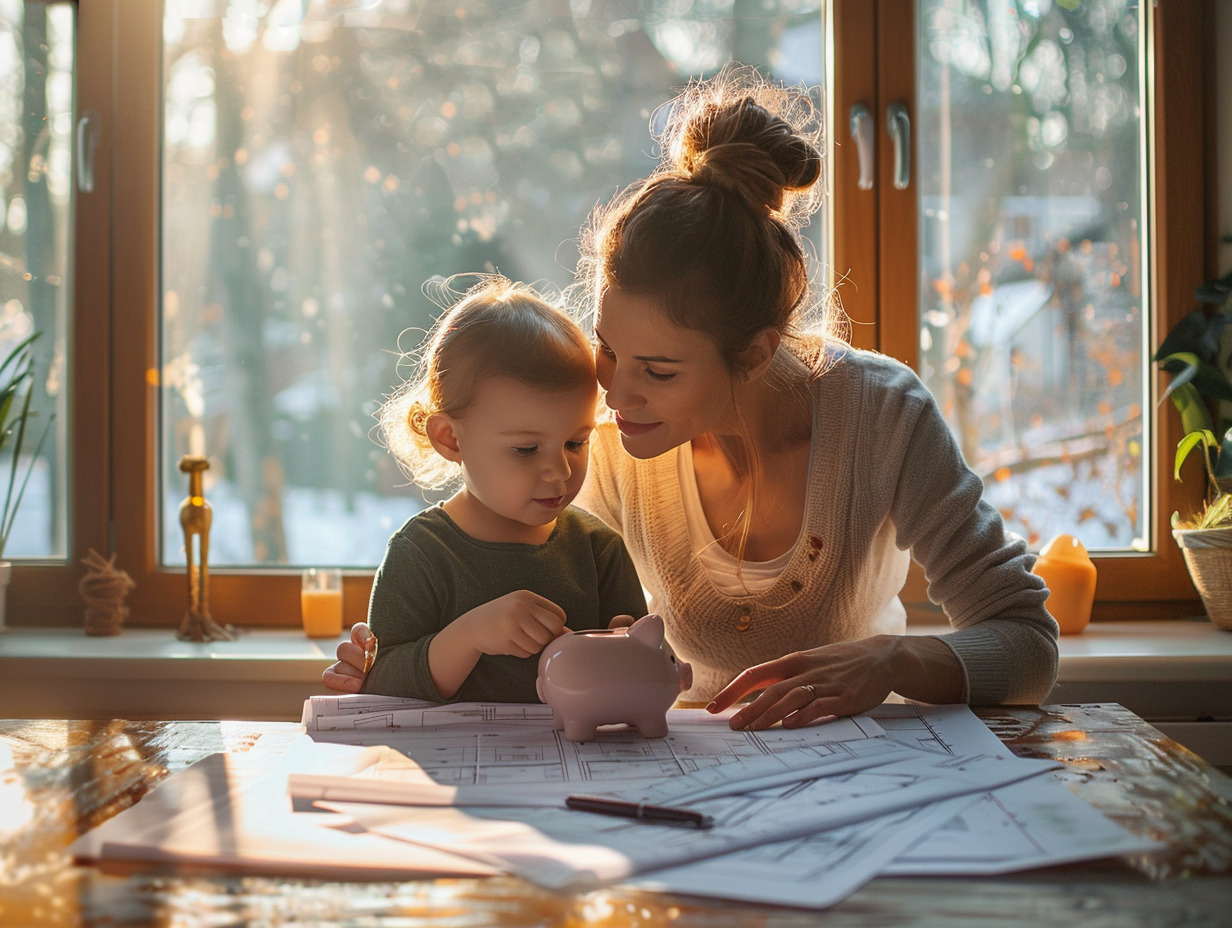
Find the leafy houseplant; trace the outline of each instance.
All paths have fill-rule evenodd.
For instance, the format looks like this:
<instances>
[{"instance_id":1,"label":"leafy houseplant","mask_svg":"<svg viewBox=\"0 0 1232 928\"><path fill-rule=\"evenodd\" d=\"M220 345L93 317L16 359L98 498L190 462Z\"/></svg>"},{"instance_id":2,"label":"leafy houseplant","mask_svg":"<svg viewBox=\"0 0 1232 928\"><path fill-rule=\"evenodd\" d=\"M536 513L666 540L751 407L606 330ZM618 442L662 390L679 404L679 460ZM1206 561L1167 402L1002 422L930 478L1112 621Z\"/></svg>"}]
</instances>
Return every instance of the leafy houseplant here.
<instances>
[{"instance_id":1,"label":"leafy houseplant","mask_svg":"<svg viewBox=\"0 0 1232 928\"><path fill-rule=\"evenodd\" d=\"M1214 311L1200 308L1183 318L1169 333L1153 358L1172 378L1165 396L1169 396L1180 414L1185 433L1177 447L1174 470L1179 480L1182 465L1195 449L1201 449L1207 483L1206 503L1200 511L1186 520L1176 513L1172 517L1173 532L1212 622L1232 631L1232 429L1222 415L1212 412L1209 403L1232 402L1232 356L1220 359L1223 331L1232 320L1232 312L1224 307L1232 293L1232 272L1196 287L1195 295L1199 302L1215 307Z\"/></svg>"},{"instance_id":2,"label":"leafy houseplant","mask_svg":"<svg viewBox=\"0 0 1232 928\"><path fill-rule=\"evenodd\" d=\"M0 631L5 627L5 595L12 565L3 558L17 513L33 469L33 462L21 474L21 458L30 422L38 413L31 409L34 378L32 345L40 334L36 332L19 342L0 363L0 473L7 472L8 482L3 491L3 504L0 510ZM35 448L34 455L36 460L50 431L50 418Z\"/></svg>"}]
</instances>

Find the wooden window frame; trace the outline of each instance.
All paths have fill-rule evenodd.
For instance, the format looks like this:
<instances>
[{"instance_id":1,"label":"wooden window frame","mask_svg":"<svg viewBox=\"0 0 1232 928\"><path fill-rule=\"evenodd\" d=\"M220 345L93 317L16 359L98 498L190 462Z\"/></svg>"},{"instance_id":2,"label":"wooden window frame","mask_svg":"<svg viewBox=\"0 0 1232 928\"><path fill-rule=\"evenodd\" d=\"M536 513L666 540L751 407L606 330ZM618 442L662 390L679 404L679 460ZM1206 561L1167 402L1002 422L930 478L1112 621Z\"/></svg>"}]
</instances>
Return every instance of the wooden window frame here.
<instances>
[{"instance_id":1,"label":"wooden window frame","mask_svg":"<svg viewBox=\"0 0 1232 928\"><path fill-rule=\"evenodd\" d=\"M916 3L912 0L831 0L829 41L845 55L834 59L831 132L832 136L831 257L844 307L852 318L852 341L918 366L918 299L915 269L918 263L915 187L897 191L890 181L893 158L884 125L884 112L890 102L905 102L914 118ZM1215 258L1215 11L1212 4L1153 4L1148 38L1148 190L1151 344L1156 347L1173 324L1194 307L1193 286L1208 277ZM1097 556L1098 580L1095 619L1170 618L1202 614L1201 606L1169 526L1172 511L1191 511L1200 500L1204 482L1196 468L1179 484L1172 479L1173 454L1182 429L1169 404L1159 405L1165 379L1155 373L1149 413L1156 423L1148 460L1153 504L1148 519L1149 552ZM877 178L873 191L857 189L858 161L845 116L857 101L869 106L875 124ZM940 610L928 603L922 569L914 564L903 597L913 621L937 622Z\"/></svg>"},{"instance_id":2,"label":"wooden window frame","mask_svg":"<svg viewBox=\"0 0 1232 928\"><path fill-rule=\"evenodd\" d=\"M78 9L79 52L76 111L97 113L102 129L96 151L94 192L75 195L74 299L69 347L73 366L70 405L69 557L66 563L19 565L8 594L14 625L79 625L84 607L76 588L90 549L115 558L137 583L128 600L131 625L176 627L183 617L188 595L185 570L159 566L157 417L159 265L159 162L161 110L160 6L123 0L81 0ZM832 261L847 279L838 292L853 322L852 342L914 361L917 323L904 321L903 312L916 306L914 275L893 272L916 264L914 193L878 183L882 195L862 198L856 188L856 154L844 120L852 102L868 100L877 115L891 99L911 103L914 74L914 0L830 0L827 9L832 71L831 221ZM1150 173L1152 344L1193 305L1192 289L1215 264L1214 102L1215 10L1209 4L1154 4ZM1173 509L1190 509L1202 491L1196 474L1180 485L1171 480L1172 453L1181 431L1178 419L1154 401L1151 414L1163 419L1149 456L1156 503L1149 517L1152 553L1100 558L1096 618L1153 618L1193 615L1201 608L1167 523ZM299 623L298 571L263 569L211 572L211 611L216 620L237 625L292 626ZM353 570L345 578L346 623L364 619L373 572ZM904 595L914 618L938 619L927 606L921 572L914 568ZM889 177L891 154L878 124L878 175ZM1157 375L1153 386L1156 400L1164 385Z\"/></svg>"},{"instance_id":3,"label":"wooden window frame","mask_svg":"<svg viewBox=\"0 0 1232 928\"><path fill-rule=\"evenodd\" d=\"M10 587L10 613L23 625L46 626L80 624L84 607L76 587L84 571L80 562L92 549L115 559L137 584L127 599L130 625L177 627L189 603L186 570L160 567L158 404L159 264L160 244L161 5L123 0L83 0L78 4L77 113L95 113L102 128L96 150L94 191L75 195L74 295L70 345L73 369L69 432L72 452L69 492L70 525L67 564L20 565ZM294 626L299 624L299 570L211 570L209 590L210 612L217 621L242 626ZM364 619L373 572L356 571L345 576L345 622Z\"/></svg>"}]
</instances>

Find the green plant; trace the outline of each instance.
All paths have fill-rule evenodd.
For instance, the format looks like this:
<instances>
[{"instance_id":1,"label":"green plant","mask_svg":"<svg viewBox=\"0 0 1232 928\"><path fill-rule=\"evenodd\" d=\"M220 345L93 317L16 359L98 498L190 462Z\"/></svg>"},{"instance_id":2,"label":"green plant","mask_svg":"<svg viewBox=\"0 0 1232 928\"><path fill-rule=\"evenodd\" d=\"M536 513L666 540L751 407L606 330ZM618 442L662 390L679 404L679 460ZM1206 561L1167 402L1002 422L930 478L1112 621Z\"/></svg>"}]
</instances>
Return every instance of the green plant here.
<instances>
[{"instance_id":1,"label":"green plant","mask_svg":"<svg viewBox=\"0 0 1232 928\"><path fill-rule=\"evenodd\" d=\"M33 344L40 334L36 332L18 343L0 363L0 455L9 454L7 487L4 492L3 506L0 510L0 559L3 559L12 527L34 466L32 461L26 468L24 474L20 474L21 454L25 444L28 425L37 412L31 409L34 381ZM54 415L49 418L35 449L33 459L37 458L49 433Z\"/></svg>"},{"instance_id":2,"label":"green plant","mask_svg":"<svg viewBox=\"0 0 1232 928\"><path fill-rule=\"evenodd\" d=\"M1172 377L1165 394L1178 410L1185 432L1177 447L1174 470L1178 481L1183 463L1195 449L1201 448L1208 482L1207 502L1203 509L1188 521L1174 513L1172 521L1175 529L1232 527L1232 427L1218 412L1212 414L1211 403L1232 402L1232 356L1220 358L1224 330L1232 320L1232 312L1224 307L1232 293L1232 271L1224 276L1207 281L1195 289L1195 297L1201 303L1215 308L1198 308L1179 321L1166 337L1153 359Z\"/></svg>"}]
</instances>

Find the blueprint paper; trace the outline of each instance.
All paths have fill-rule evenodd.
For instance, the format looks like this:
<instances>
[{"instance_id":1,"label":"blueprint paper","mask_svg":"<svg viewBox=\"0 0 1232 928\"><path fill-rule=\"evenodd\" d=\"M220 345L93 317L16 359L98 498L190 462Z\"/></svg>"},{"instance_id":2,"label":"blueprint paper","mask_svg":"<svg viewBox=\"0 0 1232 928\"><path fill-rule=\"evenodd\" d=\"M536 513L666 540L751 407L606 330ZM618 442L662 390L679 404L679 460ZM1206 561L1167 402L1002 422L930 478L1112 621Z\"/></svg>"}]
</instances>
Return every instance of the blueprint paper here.
<instances>
[{"instance_id":1,"label":"blueprint paper","mask_svg":"<svg viewBox=\"0 0 1232 928\"><path fill-rule=\"evenodd\" d=\"M275 751L255 749L246 753L215 753L173 774L135 804L79 838L70 849L75 858L93 861L143 861L221 867L243 872L259 872L359 879L404 879L410 876L485 876L497 872L473 860L388 839L357 829L345 816L321 812L293 812L285 787L290 754L282 756L283 744ZM347 770L350 761L327 745L314 745L312 763Z\"/></svg>"},{"instance_id":2,"label":"blueprint paper","mask_svg":"<svg viewBox=\"0 0 1232 928\"><path fill-rule=\"evenodd\" d=\"M884 738L879 724L863 716L797 730L774 729L762 732L731 731L727 717L698 710L670 710L668 736L651 740L626 727L601 731L593 742L570 742L554 729L549 707L525 704L465 704L411 707L396 705L373 709L373 702L350 703L364 710L342 715L316 713L317 724L344 726L312 733L317 740L341 741L355 749L367 745L352 773L345 776L297 773L288 778L288 789L297 800L380 802L425 805L560 805L568 794L606 792L616 788L640 789L705 771L731 767L722 775L710 774L713 792L747 791L753 785L797 780L885 763L904 755L905 748ZM372 722L376 719L397 719L396 729Z\"/></svg>"},{"instance_id":3,"label":"blueprint paper","mask_svg":"<svg viewBox=\"0 0 1232 928\"><path fill-rule=\"evenodd\" d=\"M986 793L942 827L933 830L904 852L885 872L897 875L963 875L996 874L1111 856L1151 852L1162 845L1133 835L1085 802L1054 775L1026 781ZM1012 757L1012 752L966 706L885 705L870 713L880 722L890 739L925 750L950 754L980 751Z\"/></svg>"},{"instance_id":4,"label":"blueprint paper","mask_svg":"<svg viewBox=\"0 0 1232 928\"><path fill-rule=\"evenodd\" d=\"M554 714L549 706L537 703L468 703L438 704L420 700L362 695L314 696L305 701L303 716L305 729L315 740L359 744L381 743L380 738L397 732L434 731L453 725L511 725L551 729ZM819 739L833 741L872 737L884 734L880 726L867 715L835 719L824 724L793 730L777 728L760 734L773 743L811 744ZM729 721L737 706L724 712L714 713L694 708L671 708L665 714L670 727L693 726L730 729ZM618 730L618 726L603 729L606 734Z\"/></svg>"},{"instance_id":5,"label":"blueprint paper","mask_svg":"<svg viewBox=\"0 0 1232 928\"><path fill-rule=\"evenodd\" d=\"M707 830L648 824L640 821L551 808L460 809L456 808L403 808L326 802L324 807L350 815L362 826L383 835L444 850L494 865L550 889L583 889L654 870L833 828L963 795L977 793L1054 768L1053 762L998 757L954 758L918 753L917 757L868 770L811 780L750 794L704 800L691 807L714 818L715 826Z\"/></svg>"},{"instance_id":6,"label":"blueprint paper","mask_svg":"<svg viewBox=\"0 0 1232 928\"><path fill-rule=\"evenodd\" d=\"M1132 834L1081 799L1053 775L1010 785L987 793L941 827L928 832L885 867L887 875L991 875L1112 856L1146 853L1161 849L1164 845Z\"/></svg>"},{"instance_id":7,"label":"blueprint paper","mask_svg":"<svg viewBox=\"0 0 1232 928\"><path fill-rule=\"evenodd\" d=\"M1110 856L1151 852L1160 846L1133 835L1086 804L1051 773L993 790L850 826L704 860L682 867L656 871L630 882L637 887L709 897L813 908L832 906L878 873L908 876L991 875ZM978 747L985 735L972 729L973 740L962 737L963 718L950 719L961 728L957 732L929 708L920 720L928 724L914 726L900 716L898 731L912 733L902 741L922 747L930 730L953 746ZM881 718L893 738L896 723Z\"/></svg>"},{"instance_id":8,"label":"blueprint paper","mask_svg":"<svg viewBox=\"0 0 1232 928\"><path fill-rule=\"evenodd\" d=\"M436 704L423 700L362 694L312 695L304 703L301 722L308 733L327 729L347 718L357 719L365 715L383 716L392 720L392 713L402 709L420 709L429 707Z\"/></svg>"},{"instance_id":9,"label":"blueprint paper","mask_svg":"<svg viewBox=\"0 0 1232 928\"><path fill-rule=\"evenodd\" d=\"M1013 757L1013 752L965 705L945 705L935 706L910 703L886 703L868 713L879 725L888 738L909 747L950 756L984 754L995 756Z\"/></svg>"},{"instance_id":10,"label":"blueprint paper","mask_svg":"<svg viewBox=\"0 0 1232 928\"><path fill-rule=\"evenodd\" d=\"M550 725L552 720L552 709L544 704L500 703L463 703L443 704L414 699L359 694L332 696L314 696L305 701L303 716L304 729L319 740L340 740L353 744L352 735L368 744L365 735L385 729L417 730L438 728L443 725L480 723Z\"/></svg>"},{"instance_id":11,"label":"blueprint paper","mask_svg":"<svg viewBox=\"0 0 1232 928\"><path fill-rule=\"evenodd\" d=\"M962 797L897 812L795 839L763 845L704 860L686 866L661 869L634 878L622 884L639 889L784 906L820 909L836 904L883 871L903 847L951 819L971 802L970 797Z\"/></svg>"}]
</instances>

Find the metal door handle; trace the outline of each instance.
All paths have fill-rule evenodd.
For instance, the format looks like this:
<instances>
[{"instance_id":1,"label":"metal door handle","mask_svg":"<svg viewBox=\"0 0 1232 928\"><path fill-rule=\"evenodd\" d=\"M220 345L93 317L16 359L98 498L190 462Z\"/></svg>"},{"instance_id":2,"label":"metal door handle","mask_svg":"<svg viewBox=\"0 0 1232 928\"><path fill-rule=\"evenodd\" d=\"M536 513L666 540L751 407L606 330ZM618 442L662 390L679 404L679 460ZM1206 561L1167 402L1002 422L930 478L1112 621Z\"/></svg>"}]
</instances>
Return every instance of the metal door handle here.
<instances>
[{"instance_id":1,"label":"metal door handle","mask_svg":"<svg viewBox=\"0 0 1232 928\"><path fill-rule=\"evenodd\" d=\"M893 144L894 159L893 182L895 189L903 190L908 188L910 179L910 119L906 106L901 103L892 103L887 108L887 128Z\"/></svg>"},{"instance_id":2,"label":"metal door handle","mask_svg":"<svg viewBox=\"0 0 1232 928\"><path fill-rule=\"evenodd\" d=\"M856 144L859 171L858 188L862 190L871 190L874 186L875 167L874 154L875 138L872 115L868 107L862 103L856 103L850 107L849 121L851 134Z\"/></svg>"},{"instance_id":3,"label":"metal door handle","mask_svg":"<svg viewBox=\"0 0 1232 928\"><path fill-rule=\"evenodd\" d=\"M80 118L77 125L76 146L77 163L76 168L78 190L85 193L94 192L94 182L95 152L98 144L98 114L92 110L87 110Z\"/></svg>"}]
</instances>

